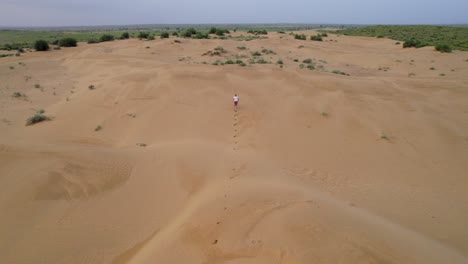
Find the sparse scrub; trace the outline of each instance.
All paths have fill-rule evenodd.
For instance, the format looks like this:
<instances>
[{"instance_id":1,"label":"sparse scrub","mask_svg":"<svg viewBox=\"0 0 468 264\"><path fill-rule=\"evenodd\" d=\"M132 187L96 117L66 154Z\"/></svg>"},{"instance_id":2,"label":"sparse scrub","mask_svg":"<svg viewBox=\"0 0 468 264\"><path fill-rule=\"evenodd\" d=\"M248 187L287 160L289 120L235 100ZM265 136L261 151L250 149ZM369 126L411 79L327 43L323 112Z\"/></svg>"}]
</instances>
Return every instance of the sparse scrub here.
<instances>
[{"instance_id":1,"label":"sparse scrub","mask_svg":"<svg viewBox=\"0 0 468 264\"><path fill-rule=\"evenodd\" d=\"M76 47L77 45L77 40L73 38L63 38L59 41L58 45L61 47Z\"/></svg>"},{"instance_id":2,"label":"sparse scrub","mask_svg":"<svg viewBox=\"0 0 468 264\"><path fill-rule=\"evenodd\" d=\"M322 36L320 35L314 35L309 38L313 41L323 41Z\"/></svg>"},{"instance_id":3,"label":"sparse scrub","mask_svg":"<svg viewBox=\"0 0 468 264\"><path fill-rule=\"evenodd\" d=\"M15 69L14 66L9 66L10 71L11 70L14 70Z\"/></svg>"},{"instance_id":4,"label":"sparse scrub","mask_svg":"<svg viewBox=\"0 0 468 264\"><path fill-rule=\"evenodd\" d=\"M237 49L241 50L245 50L248 49L244 46L238 46Z\"/></svg>"},{"instance_id":5,"label":"sparse scrub","mask_svg":"<svg viewBox=\"0 0 468 264\"><path fill-rule=\"evenodd\" d=\"M314 70L315 68L315 66L311 64L308 64L307 67L309 70Z\"/></svg>"},{"instance_id":6,"label":"sparse scrub","mask_svg":"<svg viewBox=\"0 0 468 264\"><path fill-rule=\"evenodd\" d=\"M445 44L439 44L435 46L435 48L436 50L441 52L442 53L450 53L452 52L452 48L449 45Z\"/></svg>"},{"instance_id":7,"label":"sparse scrub","mask_svg":"<svg viewBox=\"0 0 468 264\"><path fill-rule=\"evenodd\" d=\"M99 40L101 42L112 41L114 40L114 36L109 34L105 34L101 36Z\"/></svg>"},{"instance_id":8,"label":"sparse scrub","mask_svg":"<svg viewBox=\"0 0 468 264\"><path fill-rule=\"evenodd\" d=\"M445 75L446 74L443 73L439 74L439 76L444 77Z\"/></svg>"},{"instance_id":9,"label":"sparse scrub","mask_svg":"<svg viewBox=\"0 0 468 264\"><path fill-rule=\"evenodd\" d=\"M88 88L90 90L94 90L95 88L95 86L93 85L89 85Z\"/></svg>"},{"instance_id":10,"label":"sparse scrub","mask_svg":"<svg viewBox=\"0 0 468 264\"><path fill-rule=\"evenodd\" d=\"M407 48L411 47L420 48L425 46L427 45L418 40L412 39L408 40L403 43L403 48Z\"/></svg>"},{"instance_id":11,"label":"sparse scrub","mask_svg":"<svg viewBox=\"0 0 468 264\"><path fill-rule=\"evenodd\" d=\"M322 110L321 115L324 117L328 117L328 113L323 111Z\"/></svg>"},{"instance_id":12,"label":"sparse scrub","mask_svg":"<svg viewBox=\"0 0 468 264\"><path fill-rule=\"evenodd\" d=\"M416 74L414 73L410 73L409 72L408 77L416 76Z\"/></svg>"},{"instance_id":13,"label":"sparse scrub","mask_svg":"<svg viewBox=\"0 0 468 264\"><path fill-rule=\"evenodd\" d=\"M266 35L269 33L265 30L249 30L247 33L258 35Z\"/></svg>"},{"instance_id":14,"label":"sparse scrub","mask_svg":"<svg viewBox=\"0 0 468 264\"><path fill-rule=\"evenodd\" d=\"M138 33L137 37L140 39L147 39L150 35L148 32L144 32L142 31Z\"/></svg>"},{"instance_id":15,"label":"sparse scrub","mask_svg":"<svg viewBox=\"0 0 468 264\"><path fill-rule=\"evenodd\" d=\"M12 96L15 98L25 98L26 96L26 95L19 92L14 92Z\"/></svg>"},{"instance_id":16,"label":"sparse scrub","mask_svg":"<svg viewBox=\"0 0 468 264\"><path fill-rule=\"evenodd\" d=\"M430 70L435 70L435 68L433 67L431 67Z\"/></svg>"},{"instance_id":17,"label":"sparse scrub","mask_svg":"<svg viewBox=\"0 0 468 264\"><path fill-rule=\"evenodd\" d=\"M34 84L34 87L37 89L41 87L40 84Z\"/></svg>"},{"instance_id":18,"label":"sparse scrub","mask_svg":"<svg viewBox=\"0 0 468 264\"><path fill-rule=\"evenodd\" d=\"M181 41L176 39L176 40L173 41L176 43L181 43Z\"/></svg>"},{"instance_id":19,"label":"sparse scrub","mask_svg":"<svg viewBox=\"0 0 468 264\"><path fill-rule=\"evenodd\" d=\"M48 43L44 40L38 40L34 43L34 47L36 51L48 51L49 49L50 48Z\"/></svg>"},{"instance_id":20,"label":"sparse scrub","mask_svg":"<svg viewBox=\"0 0 468 264\"><path fill-rule=\"evenodd\" d=\"M283 65L284 64L282 60L280 58L277 62L278 65Z\"/></svg>"},{"instance_id":21,"label":"sparse scrub","mask_svg":"<svg viewBox=\"0 0 468 264\"><path fill-rule=\"evenodd\" d=\"M266 64L270 63L263 58L261 58L257 60L256 63L261 64Z\"/></svg>"},{"instance_id":22,"label":"sparse scrub","mask_svg":"<svg viewBox=\"0 0 468 264\"><path fill-rule=\"evenodd\" d=\"M306 38L306 35L302 34L295 34L294 37L295 39L302 40L306 40L307 36Z\"/></svg>"},{"instance_id":23,"label":"sparse scrub","mask_svg":"<svg viewBox=\"0 0 468 264\"><path fill-rule=\"evenodd\" d=\"M45 115L41 114L35 114L35 115L27 119L26 124L26 126L32 125L37 123L49 120L51 119Z\"/></svg>"},{"instance_id":24,"label":"sparse scrub","mask_svg":"<svg viewBox=\"0 0 468 264\"><path fill-rule=\"evenodd\" d=\"M208 34L207 33L199 32L195 33L197 34L192 35L192 38L195 39L208 39L210 38Z\"/></svg>"},{"instance_id":25,"label":"sparse scrub","mask_svg":"<svg viewBox=\"0 0 468 264\"><path fill-rule=\"evenodd\" d=\"M169 38L169 33L167 32L162 32L160 36L161 39L168 38Z\"/></svg>"},{"instance_id":26,"label":"sparse scrub","mask_svg":"<svg viewBox=\"0 0 468 264\"><path fill-rule=\"evenodd\" d=\"M386 134L382 133L380 137L381 139L389 141L387 140L390 140L388 136Z\"/></svg>"},{"instance_id":27,"label":"sparse scrub","mask_svg":"<svg viewBox=\"0 0 468 264\"><path fill-rule=\"evenodd\" d=\"M253 52L252 51L252 56L261 56L261 53L257 51Z\"/></svg>"},{"instance_id":28,"label":"sparse scrub","mask_svg":"<svg viewBox=\"0 0 468 264\"><path fill-rule=\"evenodd\" d=\"M338 70L333 70L332 73L346 76L348 76L350 75L342 71Z\"/></svg>"},{"instance_id":29,"label":"sparse scrub","mask_svg":"<svg viewBox=\"0 0 468 264\"><path fill-rule=\"evenodd\" d=\"M95 44L100 42L96 39L91 39L86 42L89 44Z\"/></svg>"},{"instance_id":30,"label":"sparse scrub","mask_svg":"<svg viewBox=\"0 0 468 264\"><path fill-rule=\"evenodd\" d=\"M123 32L120 38L121 39L129 39L130 37L129 33L127 32Z\"/></svg>"},{"instance_id":31,"label":"sparse scrub","mask_svg":"<svg viewBox=\"0 0 468 264\"><path fill-rule=\"evenodd\" d=\"M272 55L276 54L274 51L266 49L264 49L263 48L262 53L269 55L267 54L274 54Z\"/></svg>"},{"instance_id":32,"label":"sparse scrub","mask_svg":"<svg viewBox=\"0 0 468 264\"><path fill-rule=\"evenodd\" d=\"M102 126L99 125L93 130L97 132L98 131L102 130Z\"/></svg>"},{"instance_id":33,"label":"sparse scrub","mask_svg":"<svg viewBox=\"0 0 468 264\"><path fill-rule=\"evenodd\" d=\"M230 59L226 61L225 64L234 64L236 63L232 60Z\"/></svg>"},{"instance_id":34,"label":"sparse scrub","mask_svg":"<svg viewBox=\"0 0 468 264\"><path fill-rule=\"evenodd\" d=\"M306 64L312 63L312 59L308 58L306 59L305 60L304 58L303 63L307 63Z\"/></svg>"}]
</instances>

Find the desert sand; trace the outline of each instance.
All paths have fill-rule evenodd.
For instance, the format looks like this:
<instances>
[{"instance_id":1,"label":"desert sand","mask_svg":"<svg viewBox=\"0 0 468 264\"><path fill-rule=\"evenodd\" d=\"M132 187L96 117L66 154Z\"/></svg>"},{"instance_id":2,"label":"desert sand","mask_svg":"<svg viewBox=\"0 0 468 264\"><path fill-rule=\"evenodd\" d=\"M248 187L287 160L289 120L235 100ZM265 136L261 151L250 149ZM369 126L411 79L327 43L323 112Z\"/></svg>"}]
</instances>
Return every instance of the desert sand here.
<instances>
[{"instance_id":1,"label":"desert sand","mask_svg":"<svg viewBox=\"0 0 468 264\"><path fill-rule=\"evenodd\" d=\"M468 263L468 52L438 53L431 47L404 50L394 40L331 35L322 42L296 40L288 34L269 33L268 39L247 41L225 40L159 39L152 41L132 39L38 52L0 59L0 263L292 263ZM236 65L213 66L213 62L250 54L264 48L277 53L261 56L272 64L253 64L243 67ZM51 120L25 127L26 119L42 109ZM314 59L321 70L301 69L299 65L307 58ZM227 51L220 56L201 55L219 46ZM240 95L239 109L235 113L232 103L234 92ZM340 70L351 76L332 74L331 70ZM284 62L283 68L275 63L279 58ZM25 95L18 98L12 96L16 91Z\"/></svg>"}]
</instances>

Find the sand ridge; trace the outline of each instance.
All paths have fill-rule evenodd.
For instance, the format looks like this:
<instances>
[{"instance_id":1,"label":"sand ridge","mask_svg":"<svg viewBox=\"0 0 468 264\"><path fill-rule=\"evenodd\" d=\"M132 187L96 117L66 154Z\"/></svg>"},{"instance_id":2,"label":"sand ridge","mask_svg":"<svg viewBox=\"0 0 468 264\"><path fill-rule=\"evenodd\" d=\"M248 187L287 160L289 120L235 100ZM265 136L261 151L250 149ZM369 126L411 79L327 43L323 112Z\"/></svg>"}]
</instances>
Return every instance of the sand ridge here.
<instances>
[{"instance_id":1,"label":"sand ridge","mask_svg":"<svg viewBox=\"0 0 468 264\"><path fill-rule=\"evenodd\" d=\"M266 39L248 41L180 39L181 44L169 39L150 41L126 40L90 45L80 43L79 47L0 59L0 187L0 234L0 261L6 263L307 263L464 263L468 262L466 177L468 149L468 53L457 51L451 54L438 53L431 48L403 49L387 39L329 35L324 42L300 41L287 34L270 33ZM42 108L52 120L25 127L25 120ZM274 50L261 56L271 64L249 64L253 51ZM242 59L248 66L211 64L229 59ZM239 111L235 112L231 103L234 92L240 95ZM221 46L227 51L220 56L202 55ZM315 63L315 71L300 66L308 57ZM334 75L331 70L340 70L351 76ZM13 92L24 93L25 97L13 98ZM284 67L275 63L281 59Z\"/></svg>"}]
</instances>

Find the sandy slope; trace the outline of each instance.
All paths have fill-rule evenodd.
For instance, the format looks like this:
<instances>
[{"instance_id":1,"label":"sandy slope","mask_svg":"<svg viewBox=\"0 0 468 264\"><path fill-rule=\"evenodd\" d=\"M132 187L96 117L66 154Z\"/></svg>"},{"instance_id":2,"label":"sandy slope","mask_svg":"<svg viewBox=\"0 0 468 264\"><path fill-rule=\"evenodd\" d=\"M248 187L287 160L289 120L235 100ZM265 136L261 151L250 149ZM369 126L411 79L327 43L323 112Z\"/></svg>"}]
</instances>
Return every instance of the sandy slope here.
<instances>
[{"instance_id":1,"label":"sandy slope","mask_svg":"<svg viewBox=\"0 0 468 264\"><path fill-rule=\"evenodd\" d=\"M340 36L331 36L324 42L298 41L288 35L270 34L269 39L244 42L229 40L194 40L118 41L61 50L0 59L0 263L468 263L468 163L468 52L441 54L431 48L403 49L390 40ZM273 63L282 58L285 68L270 64L212 66L211 62L263 49L273 50L277 54L262 56ZM25 119L43 108L54 120L25 127ZM300 61L312 57L325 71L300 70ZM218 46L228 50L221 58L201 55ZM235 113L230 100L235 92L241 96L240 109ZM326 72L336 69L352 75L342 76ZM12 98L13 91L26 94L26 98ZM244 44L249 50L236 49ZM93 83L95 90L87 89Z\"/></svg>"}]
</instances>

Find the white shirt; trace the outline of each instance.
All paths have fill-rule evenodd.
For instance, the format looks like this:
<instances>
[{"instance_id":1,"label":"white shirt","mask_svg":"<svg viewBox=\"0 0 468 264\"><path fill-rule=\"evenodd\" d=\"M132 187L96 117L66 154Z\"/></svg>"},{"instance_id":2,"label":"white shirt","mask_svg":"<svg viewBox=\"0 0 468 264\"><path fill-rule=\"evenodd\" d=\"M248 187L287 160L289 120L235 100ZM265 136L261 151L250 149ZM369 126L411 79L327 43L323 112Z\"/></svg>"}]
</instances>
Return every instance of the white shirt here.
<instances>
[{"instance_id":1,"label":"white shirt","mask_svg":"<svg viewBox=\"0 0 468 264\"><path fill-rule=\"evenodd\" d=\"M239 97L238 96L234 96L233 98L234 102L238 102L239 101Z\"/></svg>"}]
</instances>

